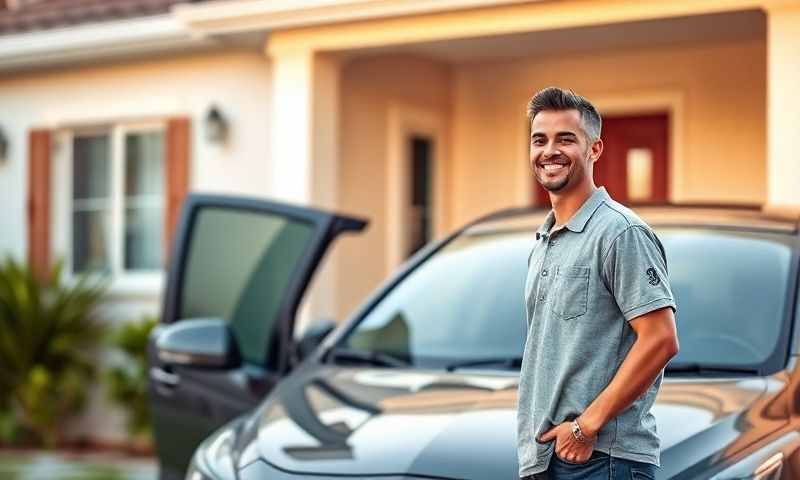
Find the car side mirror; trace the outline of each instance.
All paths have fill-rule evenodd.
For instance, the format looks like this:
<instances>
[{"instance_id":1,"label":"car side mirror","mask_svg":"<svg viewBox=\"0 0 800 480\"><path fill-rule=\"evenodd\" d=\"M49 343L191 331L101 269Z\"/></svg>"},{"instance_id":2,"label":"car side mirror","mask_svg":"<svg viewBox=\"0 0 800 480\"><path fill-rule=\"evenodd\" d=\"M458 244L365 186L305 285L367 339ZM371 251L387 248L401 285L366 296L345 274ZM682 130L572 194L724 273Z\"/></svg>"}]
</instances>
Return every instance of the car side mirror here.
<instances>
[{"instance_id":1,"label":"car side mirror","mask_svg":"<svg viewBox=\"0 0 800 480\"><path fill-rule=\"evenodd\" d=\"M314 351L331 332L335 329L337 325L333 320L327 319L323 319L312 324L304 333L297 346L297 354L300 360L304 359Z\"/></svg>"},{"instance_id":2,"label":"car side mirror","mask_svg":"<svg viewBox=\"0 0 800 480\"><path fill-rule=\"evenodd\" d=\"M241 357L237 344L227 323L223 320L215 318L183 320L160 328L157 333L156 344L157 354L160 361L166 364L206 368L228 369L238 367L241 363Z\"/></svg>"}]
</instances>

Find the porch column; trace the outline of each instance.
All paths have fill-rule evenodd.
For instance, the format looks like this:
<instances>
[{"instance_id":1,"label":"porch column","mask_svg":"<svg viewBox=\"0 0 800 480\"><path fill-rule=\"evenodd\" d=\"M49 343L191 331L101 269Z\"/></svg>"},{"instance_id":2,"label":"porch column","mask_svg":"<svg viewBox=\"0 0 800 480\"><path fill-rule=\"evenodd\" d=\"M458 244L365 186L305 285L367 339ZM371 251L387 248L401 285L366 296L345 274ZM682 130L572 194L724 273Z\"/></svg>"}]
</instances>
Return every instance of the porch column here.
<instances>
[{"instance_id":1,"label":"porch column","mask_svg":"<svg viewBox=\"0 0 800 480\"><path fill-rule=\"evenodd\" d=\"M797 143L800 136L800 6L795 5L778 8L769 8L767 12L768 20L768 36L767 75L768 79L767 164L767 208L781 210L788 209L794 211L800 210L800 156Z\"/></svg>"},{"instance_id":2,"label":"porch column","mask_svg":"<svg viewBox=\"0 0 800 480\"><path fill-rule=\"evenodd\" d=\"M273 70L273 91L271 136L272 191L274 196L286 201L332 208L336 205L336 178L338 155L339 66L334 58L308 50L291 50L273 51L268 48Z\"/></svg>"},{"instance_id":3,"label":"porch column","mask_svg":"<svg viewBox=\"0 0 800 480\"><path fill-rule=\"evenodd\" d=\"M337 209L339 133L339 64L335 57L315 52L310 49L275 49L268 45L266 51L271 60L273 72L271 126L271 155L269 160L271 165L270 196L282 201L328 209ZM327 255L321 268L315 275L315 287L309 302L309 308L301 313L299 323L300 329L310 320L333 316L337 309L336 255Z\"/></svg>"}]
</instances>

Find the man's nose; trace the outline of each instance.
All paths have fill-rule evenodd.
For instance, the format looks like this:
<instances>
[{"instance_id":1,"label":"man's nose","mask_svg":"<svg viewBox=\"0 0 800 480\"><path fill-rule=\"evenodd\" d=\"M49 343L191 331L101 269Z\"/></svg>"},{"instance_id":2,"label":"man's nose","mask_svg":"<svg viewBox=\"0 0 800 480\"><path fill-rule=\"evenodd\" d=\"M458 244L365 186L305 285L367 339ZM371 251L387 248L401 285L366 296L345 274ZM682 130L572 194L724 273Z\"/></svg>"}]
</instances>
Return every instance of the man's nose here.
<instances>
[{"instance_id":1,"label":"man's nose","mask_svg":"<svg viewBox=\"0 0 800 480\"><path fill-rule=\"evenodd\" d=\"M561 152L560 151L555 143L549 143L546 147L544 153L543 151L543 155L544 159L548 159L555 156L560 156Z\"/></svg>"}]
</instances>

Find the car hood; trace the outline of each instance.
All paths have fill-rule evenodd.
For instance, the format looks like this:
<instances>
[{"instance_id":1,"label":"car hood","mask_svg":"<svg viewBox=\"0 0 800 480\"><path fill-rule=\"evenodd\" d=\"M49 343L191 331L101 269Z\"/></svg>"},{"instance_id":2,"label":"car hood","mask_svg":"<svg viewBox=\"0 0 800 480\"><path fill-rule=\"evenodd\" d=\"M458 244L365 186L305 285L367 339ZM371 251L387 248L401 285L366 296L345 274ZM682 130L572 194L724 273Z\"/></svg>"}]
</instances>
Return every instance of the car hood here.
<instances>
[{"instance_id":1,"label":"car hood","mask_svg":"<svg viewBox=\"0 0 800 480\"><path fill-rule=\"evenodd\" d=\"M454 372L376 368L352 368L316 365L296 372L282 381L256 413L249 420L238 446L240 467L259 459L285 471L309 474L412 474L459 478L517 478L517 435L516 414L518 375L514 372ZM770 378L754 378L739 380L665 380L653 411L662 443L662 463L667 463L665 456L700 460L722 447L729 446L758 425L758 419L737 420L769 391L781 389L783 382ZM689 448L681 445L704 435L713 435L715 439L706 438Z\"/></svg>"}]
</instances>

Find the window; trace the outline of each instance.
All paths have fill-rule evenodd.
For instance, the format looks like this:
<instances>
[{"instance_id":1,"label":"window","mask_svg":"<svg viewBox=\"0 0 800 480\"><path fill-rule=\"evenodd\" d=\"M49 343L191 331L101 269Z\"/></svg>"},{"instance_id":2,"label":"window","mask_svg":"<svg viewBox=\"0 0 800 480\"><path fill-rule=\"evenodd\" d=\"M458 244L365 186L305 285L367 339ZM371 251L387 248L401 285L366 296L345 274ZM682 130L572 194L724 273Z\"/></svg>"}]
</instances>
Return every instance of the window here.
<instances>
[{"instance_id":1,"label":"window","mask_svg":"<svg viewBox=\"0 0 800 480\"><path fill-rule=\"evenodd\" d=\"M380 301L341 342L342 347L367 351L375 351L410 360L416 366L436 368L456 361L520 357L527 334L523 297L527 258L531 245L531 230L462 234L418 267L383 297ZM678 308L676 319L680 345L676 363L712 363L744 368L765 366L780 346L780 340L788 335L785 310L791 284L792 235L663 227L656 229L666 251L671 284Z\"/></svg>"},{"instance_id":2,"label":"window","mask_svg":"<svg viewBox=\"0 0 800 480\"><path fill-rule=\"evenodd\" d=\"M408 232L406 256L410 256L429 242L431 238L432 204L432 140L426 137L414 136L409 139L411 156L409 204L407 211L407 217Z\"/></svg>"},{"instance_id":3,"label":"window","mask_svg":"<svg viewBox=\"0 0 800 480\"><path fill-rule=\"evenodd\" d=\"M244 360L259 364L275 353L274 342L270 341L279 312L301 257L305 255L314 230L314 224L291 220L281 215L273 215L222 208L203 208L195 217L192 238L187 257L180 301L179 318L221 318L229 322Z\"/></svg>"},{"instance_id":4,"label":"window","mask_svg":"<svg viewBox=\"0 0 800 480\"><path fill-rule=\"evenodd\" d=\"M95 272L107 273L117 276L125 274L158 272L162 267L164 212L164 132L162 126L141 126L137 127L118 126L106 129L72 132L70 141L71 157L69 231L68 267L72 273Z\"/></svg>"}]
</instances>

